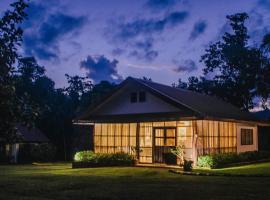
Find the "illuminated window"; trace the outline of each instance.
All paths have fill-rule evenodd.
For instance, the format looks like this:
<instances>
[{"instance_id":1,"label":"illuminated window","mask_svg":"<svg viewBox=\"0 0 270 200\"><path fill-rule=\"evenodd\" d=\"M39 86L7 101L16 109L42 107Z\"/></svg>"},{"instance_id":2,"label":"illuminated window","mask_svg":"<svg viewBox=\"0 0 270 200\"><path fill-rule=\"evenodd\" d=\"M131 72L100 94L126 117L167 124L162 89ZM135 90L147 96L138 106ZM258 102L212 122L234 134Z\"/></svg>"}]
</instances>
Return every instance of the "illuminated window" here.
<instances>
[{"instance_id":1,"label":"illuminated window","mask_svg":"<svg viewBox=\"0 0 270 200\"><path fill-rule=\"evenodd\" d=\"M132 92L130 95L130 102L132 103L136 103L137 101L137 93L136 92Z\"/></svg>"},{"instance_id":2,"label":"illuminated window","mask_svg":"<svg viewBox=\"0 0 270 200\"><path fill-rule=\"evenodd\" d=\"M241 145L253 145L253 129L249 129L241 128Z\"/></svg>"},{"instance_id":3,"label":"illuminated window","mask_svg":"<svg viewBox=\"0 0 270 200\"><path fill-rule=\"evenodd\" d=\"M139 102L145 102L146 100L146 96L145 92L139 92Z\"/></svg>"}]
</instances>

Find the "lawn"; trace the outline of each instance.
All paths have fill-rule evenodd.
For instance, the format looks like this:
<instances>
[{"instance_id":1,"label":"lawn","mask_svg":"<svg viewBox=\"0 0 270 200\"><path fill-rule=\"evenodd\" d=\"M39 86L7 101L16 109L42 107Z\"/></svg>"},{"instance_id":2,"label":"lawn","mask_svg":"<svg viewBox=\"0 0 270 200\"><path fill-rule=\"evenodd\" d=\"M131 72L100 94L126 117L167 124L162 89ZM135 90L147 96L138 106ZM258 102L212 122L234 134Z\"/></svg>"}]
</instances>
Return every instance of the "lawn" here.
<instances>
[{"instance_id":1,"label":"lawn","mask_svg":"<svg viewBox=\"0 0 270 200\"><path fill-rule=\"evenodd\" d=\"M237 174L244 175L248 175L252 174L259 175L265 175L270 177L270 162L266 162L268 163L261 163L246 165L241 166L233 167L218 169L197 169L193 171L201 172L220 173L224 174L228 174L239 175Z\"/></svg>"},{"instance_id":2,"label":"lawn","mask_svg":"<svg viewBox=\"0 0 270 200\"><path fill-rule=\"evenodd\" d=\"M186 176L169 173L167 169L157 169L134 167L116 168L118 167L89 169L72 169L70 164L50 164L45 165L28 165L6 166L0 166L0 199L19 200L45 200L54 199L65 200L69 199L92 200L129 199L127 200L140 199L191 199L210 200L214 199L223 200L229 200L269 199L270 193L270 178L224 177L212 177ZM249 168L255 172L264 170L269 174L270 167L270 163L262 165L254 165L256 169ZM246 173L246 169L237 169L242 170Z\"/></svg>"}]
</instances>

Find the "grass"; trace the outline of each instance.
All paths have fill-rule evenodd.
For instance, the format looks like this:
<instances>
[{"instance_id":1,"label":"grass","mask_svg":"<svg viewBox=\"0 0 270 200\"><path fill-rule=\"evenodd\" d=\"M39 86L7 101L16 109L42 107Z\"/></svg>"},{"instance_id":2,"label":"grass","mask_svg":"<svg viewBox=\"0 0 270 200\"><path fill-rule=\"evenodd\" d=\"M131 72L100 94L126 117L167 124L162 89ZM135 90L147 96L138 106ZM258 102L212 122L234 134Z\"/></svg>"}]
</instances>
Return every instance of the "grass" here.
<instances>
[{"instance_id":1,"label":"grass","mask_svg":"<svg viewBox=\"0 0 270 200\"><path fill-rule=\"evenodd\" d=\"M119 168L115 167L88 169L71 169L71 164L46 164L44 165L28 165L0 166L0 199L19 200L50 200L54 199L59 200L79 199L96 200L126 199L130 200L141 199L188 199L212 200L216 199L223 200L229 200L269 199L270 193L270 178L214 177L185 176L169 173L167 169L157 169L134 167L127 167ZM269 173L270 167L270 163L262 165L260 164L249 167L250 172ZM242 170L243 173L248 173L247 169L229 169L232 172Z\"/></svg>"},{"instance_id":2,"label":"grass","mask_svg":"<svg viewBox=\"0 0 270 200\"><path fill-rule=\"evenodd\" d=\"M248 175L252 174L257 175L265 175L270 176L270 162L265 162L267 163L261 163L246 165L239 166L235 167L231 167L219 169L204 169L200 168L193 170L196 172L202 172L219 173L228 174L239 175L237 174L244 175Z\"/></svg>"}]
</instances>

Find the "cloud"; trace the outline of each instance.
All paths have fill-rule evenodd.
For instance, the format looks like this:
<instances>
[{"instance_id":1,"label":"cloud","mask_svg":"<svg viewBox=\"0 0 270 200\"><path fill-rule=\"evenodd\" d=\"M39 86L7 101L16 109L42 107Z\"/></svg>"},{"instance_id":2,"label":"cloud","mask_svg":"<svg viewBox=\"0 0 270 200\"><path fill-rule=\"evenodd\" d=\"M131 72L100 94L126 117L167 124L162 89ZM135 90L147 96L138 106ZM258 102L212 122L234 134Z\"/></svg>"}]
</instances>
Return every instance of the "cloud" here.
<instances>
[{"instance_id":1,"label":"cloud","mask_svg":"<svg viewBox=\"0 0 270 200\"><path fill-rule=\"evenodd\" d=\"M197 66L193 60L189 59L187 60L186 60L182 63L184 64L179 64L178 62L174 60L173 62L178 65L175 69L172 70L175 72L180 73L187 72L191 72L197 70Z\"/></svg>"},{"instance_id":2,"label":"cloud","mask_svg":"<svg viewBox=\"0 0 270 200\"><path fill-rule=\"evenodd\" d=\"M35 56L40 59L47 60L54 59L58 58L59 50L59 41L65 36L72 33L82 27L85 23L87 19L85 16L73 16L69 15L59 12L53 13L55 14L50 14L46 17L42 16L46 14L46 7L40 5L32 4L32 9L28 10L28 14L29 18L24 25L27 30L24 35L23 42L24 52L28 55ZM35 28L34 24L39 24Z\"/></svg>"},{"instance_id":3,"label":"cloud","mask_svg":"<svg viewBox=\"0 0 270 200\"><path fill-rule=\"evenodd\" d=\"M86 59L80 62L80 67L81 69L85 69L87 72L87 76L94 80L95 83L97 83L103 80L106 80L112 82L117 82L122 80L123 78L119 75L117 70L118 60L115 59L111 61L103 55L99 56L93 56L89 55Z\"/></svg>"},{"instance_id":4,"label":"cloud","mask_svg":"<svg viewBox=\"0 0 270 200\"><path fill-rule=\"evenodd\" d=\"M129 56L131 56L148 61L153 61L158 55L158 51L154 49L154 38L158 32L160 33L167 29L174 27L184 22L190 13L184 11L179 12L173 12L167 15L162 18L140 19L133 20L126 22L121 20L115 23L109 25L109 30L107 29L105 34L106 38L110 38L110 41L118 46L121 46L121 49L126 49Z\"/></svg>"},{"instance_id":5,"label":"cloud","mask_svg":"<svg viewBox=\"0 0 270 200\"><path fill-rule=\"evenodd\" d=\"M146 4L149 8L156 9L163 9L175 6L178 3L183 2L183 0L148 0L146 3Z\"/></svg>"},{"instance_id":6,"label":"cloud","mask_svg":"<svg viewBox=\"0 0 270 200\"><path fill-rule=\"evenodd\" d=\"M122 39L120 40L126 39L130 39L143 34L144 35L150 35L154 33L158 33L163 31L166 27L172 27L179 24L184 22L184 21L188 16L188 12L184 11L180 12L173 12L161 19L141 19L125 23L119 24L118 30L120 31L115 34L117 39Z\"/></svg>"},{"instance_id":7,"label":"cloud","mask_svg":"<svg viewBox=\"0 0 270 200\"><path fill-rule=\"evenodd\" d=\"M125 53L125 50L121 48L117 47L112 50L112 55L117 56L119 56Z\"/></svg>"},{"instance_id":8,"label":"cloud","mask_svg":"<svg viewBox=\"0 0 270 200\"><path fill-rule=\"evenodd\" d=\"M207 25L206 21L202 20L198 21L194 24L194 25L193 29L190 35L190 40L194 40L202 34L203 34L207 27Z\"/></svg>"},{"instance_id":9,"label":"cloud","mask_svg":"<svg viewBox=\"0 0 270 200\"><path fill-rule=\"evenodd\" d=\"M266 9L270 9L270 4L269 0L259 0L258 3L258 5L265 7Z\"/></svg>"},{"instance_id":10,"label":"cloud","mask_svg":"<svg viewBox=\"0 0 270 200\"><path fill-rule=\"evenodd\" d=\"M145 40L135 41L133 45L133 46L137 49L130 52L130 55L136 57L136 58L148 61L153 61L158 55L158 51L154 50L153 51L153 46L154 40L151 38L146 38Z\"/></svg>"}]
</instances>

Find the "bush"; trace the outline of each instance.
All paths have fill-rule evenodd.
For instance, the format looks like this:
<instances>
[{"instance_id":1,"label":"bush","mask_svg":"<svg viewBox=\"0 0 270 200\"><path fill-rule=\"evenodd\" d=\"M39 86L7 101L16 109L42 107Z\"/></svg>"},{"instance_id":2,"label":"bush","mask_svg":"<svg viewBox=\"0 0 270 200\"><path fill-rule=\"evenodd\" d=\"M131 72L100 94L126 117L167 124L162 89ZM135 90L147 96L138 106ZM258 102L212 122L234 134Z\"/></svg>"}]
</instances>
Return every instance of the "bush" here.
<instances>
[{"instance_id":1,"label":"bush","mask_svg":"<svg viewBox=\"0 0 270 200\"><path fill-rule=\"evenodd\" d=\"M245 152L237 154L238 153L231 153L217 154L201 156L198 159L198 163L196 164L200 167L217 168L219 168L224 167L229 165L232 164L244 162L258 161L259 160L266 159L270 159L270 152L262 152L255 151L251 152Z\"/></svg>"},{"instance_id":2,"label":"bush","mask_svg":"<svg viewBox=\"0 0 270 200\"><path fill-rule=\"evenodd\" d=\"M95 153L91 151L80 151L82 152L77 152L74 157L74 161L75 161L73 164L74 167L94 167L113 166L130 166L134 164L135 162L134 158L133 156L126 153L121 152L117 153L107 153L109 154L103 153Z\"/></svg>"},{"instance_id":3,"label":"bush","mask_svg":"<svg viewBox=\"0 0 270 200\"><path fill-rule=\"evenodd\" d=\"M90 159L94 156L94 152L92 151L79 151L81 152L77 152L74 157L74 161L78 161L76 162L81 161L79 162L85 161L92 160Z\"/></svg>"},{"instance_id":4,"label":"bush","mask_svg":"<svg viewBox=\"0 0 270 200\"><path fill-rule=\"evenodd\" d=\"M185 171L192 171L192 170L193 166L192 168L193 161L188 160L184 160L183 169Z\"/></svg>"},{"instance_id":5,"label":"bush","mask_svg":"<svg viewBox=\"0 0 270 200\"><path fill-rule=\"evenodd\" d=\"M206 156L199 156L198 159L197 165L200 167L206 167L211 168L213 165L213 156L209 155L204 155Z\"/></svg>"}]
</instances>

